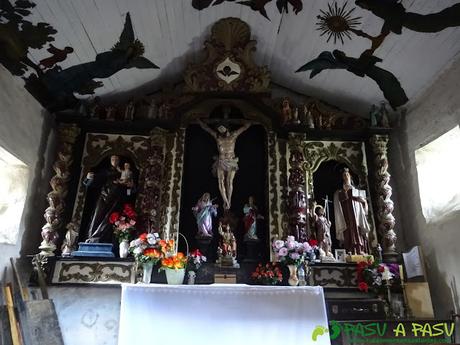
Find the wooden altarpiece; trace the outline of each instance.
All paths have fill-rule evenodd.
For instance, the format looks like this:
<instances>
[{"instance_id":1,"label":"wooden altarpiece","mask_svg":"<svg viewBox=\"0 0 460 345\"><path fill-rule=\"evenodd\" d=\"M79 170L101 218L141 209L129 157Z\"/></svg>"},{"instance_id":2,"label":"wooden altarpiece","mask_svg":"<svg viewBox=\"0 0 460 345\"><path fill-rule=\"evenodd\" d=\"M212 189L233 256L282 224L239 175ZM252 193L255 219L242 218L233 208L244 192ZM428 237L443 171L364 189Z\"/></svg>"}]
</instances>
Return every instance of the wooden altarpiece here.
<instances>
[{"instance_id":1,"label":"wooden altarpiece","mask_svg":"<svg viewBox=\"0 0 460 345\"><path fill-rule=\"evenodd\" d=\"M258 66L253 59L256 41L252 40L249 26L235 17L219 20L212 28L210 37L205 44L206 58L201 63L189 65L184 74L184 83L179 90L169 90L143 97L136 101L136 112L132 121L103 119L67 113L56 114L57 122L58 152L54 167L55 175L51 180L52 191L48 194L49 206L45 212L46 223L42 229L43 240L40 246L40 256L55 262L54 269L49 274L53 283L60 284L70 283L85 284L97 282L115 283L135 280L132 260L78 260L65 256L71 254L81 236L80 226L85 202L85 190L81 181L89 170L111 154L125 155L134 162L139 172L139 191L136 206L147 230L154 229L169 238L176 237L180 227L180 221L186 130L199 118L208 119L213 110L222 105L237 109L242 115L241 121L249 120L263 128L265 136L266 174L266 249L269 253L272 239L293 235L308 234L308 198L314 195L313 174L323 162L334 160L345 164L359 176L359 186L368 192L373 206L368 218L372 228L371 241L373 247L381 241L387 260L396 258L393 207L388 169L387 148L390 129L370 128L367 120L344 112L313 98L293 96L286 90L279 91L287 97L273 97L269 69L265 66ZM339 288L356 288L352 266L343 263L343 267L325 267L326 274L313 275L314 283ZM285 122L282 105L287 99L293 112L301 113L297 121ZM241 270L238 274L239 282L248 282L250 271ZM312 115L316 121L314 130L305 123L305 115ZM211 282L209 274L202 282ZM366 156L374 158L367 161Z\"/></svg>"}]
</instances>

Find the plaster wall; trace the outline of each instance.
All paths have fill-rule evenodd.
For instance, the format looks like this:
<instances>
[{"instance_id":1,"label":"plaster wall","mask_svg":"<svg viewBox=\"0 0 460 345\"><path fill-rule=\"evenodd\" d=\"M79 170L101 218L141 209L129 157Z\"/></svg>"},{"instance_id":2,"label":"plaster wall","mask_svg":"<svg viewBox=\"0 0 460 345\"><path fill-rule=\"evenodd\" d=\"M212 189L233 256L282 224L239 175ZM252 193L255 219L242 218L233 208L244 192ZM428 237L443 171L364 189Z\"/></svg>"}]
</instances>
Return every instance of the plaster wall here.
<instances>
[{"instance_id":1,"label":"plaster wall","mask_svg":"<svg viewBox=\"0 0 460 345\"><path fill-rule=\"evenodd\" d=\"M117 287L96 287L52 287L48 290L51 299L53 299L65 345L116 345L118 340L118 332L121 292L121 288Z\"/></svg>"},{"instance_id":2,"label":"plaster wall","mask_svg":"<svg viewBox=\"0 0 460 345\"><path fill-rule=\"evenodd\" d=\"M52 130L50 126L49 113L26 91L20 78L14 77L0 64L0 145L27 165L29 169L29 179L27 196L16 244L0 244L0 272L3 272L4 268L9 265L9 258L21 255L33 254L37 252L37 246L41 239L41 228L44 224L43 213L46 207L46 194L49 190L50 160L52 148Z\"/></svg>"},{"instance_id":3,"label":"plaster wall","mask_svg":"<svg viewBox=\"0 0 460 345\"><path fill-rule=\"evenodd\" d=\"M424 253L427 270L427 276L430 287L436 317L449 317L451 310L459 311L459 303L458 292L460 288L460 270L459 259L460 237L460 211L439 222L427 224L423 216L419 195L418 181L415 160L415 150L430 142L460 123L460 58L447 70L443 73L434 84L429 87L405 117L392 139L391 163L393 167L393 182L398 193L400 217L397 217L402 229L407 250L416 245L421 245ZM435 178L432 183L437 183ZM460 159L458 155L454 159Z\"/></svg>"}]
</instances>

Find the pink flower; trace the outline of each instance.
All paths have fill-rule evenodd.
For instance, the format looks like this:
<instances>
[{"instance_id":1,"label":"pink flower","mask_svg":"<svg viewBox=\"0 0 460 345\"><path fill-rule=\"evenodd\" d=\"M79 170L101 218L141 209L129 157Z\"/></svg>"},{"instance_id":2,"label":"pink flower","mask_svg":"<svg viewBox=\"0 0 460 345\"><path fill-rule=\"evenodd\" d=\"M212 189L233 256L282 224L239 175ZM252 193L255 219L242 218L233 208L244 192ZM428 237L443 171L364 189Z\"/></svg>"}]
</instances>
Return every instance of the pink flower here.
<instances>
[{"instance_id":1,"label":"pink flower","mask_svg":"<svg viewBox=\"0 0 460 345\"><path fill-rule=\"evenodd\" d=\"M284 241L280 240L276 240L274 243L274 248L278 250L284 246Z\"/></svg>"},{"instance_id":2,"label":"pink flower","mask_svg":"<svg viewBox=\"0 0 460 345\"><path fill-rule=\"evenodd\" d=\"M309 243L308 242L304 242L303 245L303 250L307 252L311 250L312 249Z\"/></svg>"},{"instance_id":3,"label":"pink flower","mask_svg":"<svg viewBox=\"0 0 460 345\"><path fill-rule=\"evenodd\" d=\"M295 237L293 236L288 236L286 241L289 242L295 242Z\"/></svg>"},{"instance_id":4,"label":"pink flower","mask_svg":"<svg viewBox=\"0 0 460 345\"><path fill-rule=\"evenodd\" d=\"M296 242L289 241L286 243L287 249L291 250L295 248L296 246Z\"/></svg>"},{"instance_id":5,"label":"pink flower","mask_svg":"<svg viewBox=\"0 0 460 345\"><path fill-rule=\"evenodd\" d=\"M291 253L289 256L292 258L290 259L297 260L300 258L300 255L297 253Z\"/></svg>"},{"instance_id":6,"label":"pink flower","mask_svg":"<svg viewBox=\"0 0 460 345\"><path fill-rule=\"evenodd\" d=\"M280 249L278 253L278 256L283 257L287 255L288 253L288 252L287 248L284 248L284 247Z\"/></svg>"}]
</instances>

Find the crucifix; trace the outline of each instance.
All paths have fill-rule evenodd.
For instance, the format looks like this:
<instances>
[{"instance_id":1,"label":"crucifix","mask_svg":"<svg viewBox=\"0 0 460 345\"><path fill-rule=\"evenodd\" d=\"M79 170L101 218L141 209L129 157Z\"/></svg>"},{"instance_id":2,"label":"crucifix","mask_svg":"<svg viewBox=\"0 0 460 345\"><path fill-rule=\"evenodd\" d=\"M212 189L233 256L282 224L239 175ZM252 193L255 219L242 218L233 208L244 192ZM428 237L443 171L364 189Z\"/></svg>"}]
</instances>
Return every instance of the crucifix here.
<instances>
[{"instance_id":1,"label":"crucifix","mask_svg":"<svg viewBox=\"0 0 460 345\"><path fill-rule=\"evenodd\" d=\"M224 204L224 209L229 210L231 206L231 199L233 191L233 180L238 169L238 159L235 155L235 144L239 135L249 128L252 124L252 122L244 121L242 127L234 131L230 131L225 125L221 124L217 127L217 132L212 129L200 119L198 119L198 124L216 140L219 155L215 159L213 166L213 170L217 176L219 188ZM231 121L226 116L223 122L227 124ZM221 119L219 123L223 123Z\"/></svg>"}]
</instances>

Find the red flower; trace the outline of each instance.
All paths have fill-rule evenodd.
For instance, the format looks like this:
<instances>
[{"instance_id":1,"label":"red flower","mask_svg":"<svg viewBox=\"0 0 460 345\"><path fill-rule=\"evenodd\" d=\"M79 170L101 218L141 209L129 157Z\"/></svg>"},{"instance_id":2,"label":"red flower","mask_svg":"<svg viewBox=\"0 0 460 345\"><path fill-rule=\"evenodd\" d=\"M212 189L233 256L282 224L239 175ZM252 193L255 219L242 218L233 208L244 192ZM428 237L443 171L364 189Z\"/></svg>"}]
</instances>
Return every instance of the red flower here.
<instances>
[{"instance_id":1,"label":"red flower","mask_svg":"<svg viewBox=\"0 0 460 345\"><path fill-rule=\"evenodd\" d=\"M120 215L118 212L114 212L110 215L109 220L109 221L112 225L113 224L119 219Z\"/></svg>"},{"instance_id":2,"label":"red flower","mask_svg":"<svg viewBox=\"0 0 460 345\"><path fill-rule=\"evenodd\" d=\"M142 233L144 234L139 235L139 239L145 242L146 240L147 242L147 233Z\"/></svg>"},{"instance_id":3,"label":"red flower","mask_svg":"<svg viewBox=\"0 0 460 345\"><path fill-rule=\"evenodd\" d=\"M360 282L358 285L359 290L363 292L368 292L368 288L369 288L367 283L365 282Z\"/></svg>"},{"instance_id":4,"label":"red flower","mask_svg":"<svg viewBox=\"0 0 460 345\"><path fill-rule=\"evenodd\" d=\"M199 249L197 249L193 251L192 250L191 255L193 257L201 257L202 255L202 254Z\"/></svg>"},{"instance_id":5,"label":"red flower","mask_svg":"<svg viewBox=\"0 0 460 345\"><path fill-rule=\"evenodd\" d=\"M385 266L383 265L379 265L377 269L378 272L380 273L384 272L385 268Z\"/></svg>"},{"instance_id":6,"label":"red flower","mask_svg":"<svg viewBox=\"0 0 460 345\"><path fill-rule=\"evenodd\" d=\"M318 245L318 241L315 239L311 239L307 242L311 245L310 246L314 247Z\"/></svg>"}]
</instances>

